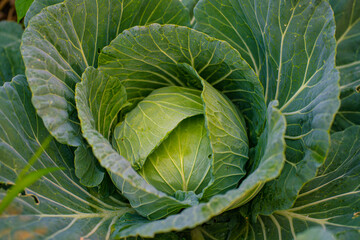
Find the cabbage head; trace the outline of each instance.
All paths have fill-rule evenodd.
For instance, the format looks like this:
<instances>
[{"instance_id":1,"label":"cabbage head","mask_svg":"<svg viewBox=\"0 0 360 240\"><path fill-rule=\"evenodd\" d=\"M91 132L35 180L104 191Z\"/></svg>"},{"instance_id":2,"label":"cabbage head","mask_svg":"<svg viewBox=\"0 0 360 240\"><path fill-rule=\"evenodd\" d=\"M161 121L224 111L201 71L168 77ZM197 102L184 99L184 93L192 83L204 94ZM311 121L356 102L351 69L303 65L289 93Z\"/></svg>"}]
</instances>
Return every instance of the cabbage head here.
<instances>
[{"instance_id":1,"label":"cabbage head","mask_svg":"<svg viewBox=\"0 0 360 240\"><path fill-rule=\"evenodd\" d=\"M8 229L10 237L25 231L35 238L64 239L106 239L136 237L163 239L307 239L321 232L322 236L346 238L359 235L359 186L350 182L359 181L359 161L358 80L344 78L347 68L358 64L357 55L343 57L342 53L359 46L350 41L341 45L350 29L338 34L339 29L352 28L357 22L347 24L340 17L350 9L349 4L338 5L335 1L317 0L274 1L234 0L35 0L27 13L21 43L21 53L25 68L25 75L18 75L1 88L0 151L7 159L0 162L0 188L7 189L19 174L17 169L24 167L37 150L43 149L32 168L59 167L28 188L22 196L16 199L0 219L0 235ZM49 135L53 138L46 148L41 145ZM352 16L360 20L360 15L353 12ZM12 224L19 221L19 228Z\"/></svg>"}]
</instances>

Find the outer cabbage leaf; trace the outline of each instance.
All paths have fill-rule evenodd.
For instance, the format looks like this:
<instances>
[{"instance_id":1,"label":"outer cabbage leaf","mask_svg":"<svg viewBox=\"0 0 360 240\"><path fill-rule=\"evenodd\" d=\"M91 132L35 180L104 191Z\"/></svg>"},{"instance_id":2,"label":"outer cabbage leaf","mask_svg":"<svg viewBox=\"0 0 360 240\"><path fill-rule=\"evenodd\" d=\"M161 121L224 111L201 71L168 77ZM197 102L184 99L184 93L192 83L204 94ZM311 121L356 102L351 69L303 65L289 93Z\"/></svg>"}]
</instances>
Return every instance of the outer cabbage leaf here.
<instances>
[{"instance_id":1,"label":"outer cabbage leaf","mask_svg":"<svg viewBox=\"0 0 360 240\"><path fill-rule=\"evenodd\" d=\"M97 57L103 47L109 44L111 40L125 29L135 25L145 25L153 22L181 24L187 25L189 21L188 11L179 0L161 1L153 0L149 1L141 0L69 0L64 2L44 8L41 13L32 18L23 35L22 53L26 68L26 73L33 96L32 101L39 115L43 120L46 127L59 142L74 146L82 145L81 138L74 100L74 92L75 84L80 81L80 77L87 66L97 66Z\"/></svg>"},{"instance_id":2,"label":"outer cabbage leaf","mask_svg":"<svg viewBox=\"0 0 360 240\"><path fill-rule=\"evenodd\" d=\"M127 106L125 89L116 78L109 78L109 76L100 74L92 68L90 67L88 74L83 76L92 80L90 84L88 84L89 99L91 99L90 106L91 112L97 116L94 120L94 124L96 128L103 136L109 140L111 132L117 120L117 115L122 108L123 107ZM75 174L79 177L82 184L89 187L95 187L102 183L106 172L100 165L98 161L93 154L91 147L82 145L75 152ZM105 182L102 184L112 184L109 182ZM86 81L90 81L87 78Z\"/></svg>"},{"instance_id":3,"label":"outer cabbage leaf","mask_svg":"<svg viewBox=\"0 0 360 240\"><path fill-rule=\"evenodd\" d=\"M94 174L85 174L80 169L75 172L85 186L93 187L98 185L104 177L104 173L95 160L91 151L81 136L79 123L74 98L75 84L80 81L80 77L87 66L97 66L97 59L101 49L105 46L124 29L139 24L147 24L152 22L188 24L189 19L186 8L177 0L172 0L162 5L162 1L128 0L78 0L70 1L71 0L44 8L41 13L32 18L24 33L22 48L22 53L26 67L26 73L31 90L33 94L32 101L39 115L43 120L46 127L55 138L61 143L73 146L82 146L75 152L76 168L88 168L84 156L89 156L92 161L89 171Z\"/></svg>"},{"instance_id":4,"label":"outer cabbage leaf","mask_svg":"<svg viewBox=\"0 0 360 240\"><path fill-rule=\"evenodd\" d=\"M33 0L33 2L26 13L24 20L24 24L26 28L31 18L39 13L40 13L41 10L46 7L49 6L62 2L64 2L64 0Z\"/></svg>"},{"instance_id":5,"label":"outer cabbage leaf","mask_svg":"<svg viewBox=\"0 0 360 240\"><path fill-rule=\"evenodd\" d=\"M278 179L266 185L255 201L253 211L269 214L278 209L286 209L291 207L302 185L315 176L317 167L321 165L325 158L329 147L329 129L339 105L339 99L338 73L334 68L335 42L335 27L332 10L326 1L299 0L294 1L274 0L259 1L251 0L240 1L236 0L202 0L195 6L196 29L228 42L237 49L257 73L265 89L265 100L268 102L275 99L279 101L279 107L285 116L287 124L286 139L286 156L287 160L281 175Z\"/></svg>"},{"instance_id":6,"label":"outer cabbage leaf","mask_svg":"<svg viewBox=\"0 0 360 240\"><path fill-rule=\"evenodd\" d=\"M247 121L251 138L255 143L257 138L262 132L266 113L262 87L258 79L250 67L241 57L238 52L225 42L214 39L204 34L188 28L178 26L153 24L149 26L135 27L125 31L120 35L108 46L104 48L99 58L99 68L112 76L118 77L126 87L129 101L136 102L148 95L154 90L165 86L198 87L196 83L190 82L188 74L184 69L184 64L191 66L201 77L219 91L225 94L240 110Z\"/></svg>"},{"instance_id":7,"label":"outer cabbage leaf","mask_svg":"<svg viewBox=\"0 0 360 240\"><path fill-rule=\"evenodd\" d=\"M340 73L341 105L334 122L333 126L333 130L340 131L350 126L356 125L360 125L360 34L359 36L360 28L360 2L355 0L329 0L330 3L334 11L336 23L336 32L337 46L336 65Z\"/></svg>"},{"instance_id":8,"label":"outer cabbage leaf","mask_svg":"<svg viewBox=\"0 0 360 240\"><path fill-rule=\"evenodd\" d=\"M122 108L128 105L126 101L126 91L116 78L109 78L109 76L100 74L92 69L85 77L93 80L91 82L88 86L91 112L97 116L94 121L97 130L106 138L110 141L111 133L117 120L117 115ZM86 186L92 187L98 186L103 181L105 174L105 170L100 166L98 161L93 154L91 147L82 145L75 152L75 174L80 178L80 182ZM112 184L103 182L103 184Z\"/></svg>"},{"instance_id":9,"label":"outer cabbage leaf","mask_svg":"<svg viewBox=\"0 0 360 240\"><path fill-rule=\"evenodd\" d=\"M259 215L255 223L251 221L252 213L246 209L244 214L245 218L238 219L239 224L232 228L232 239L296 239L301 232L314 228L320 228L332 233L338 239L358 239L360 235L360 219L359 215L360 209L360 168L360 125L348 128L342 132L338 132L331 135L331 148L328 156L324 164L320 167L316 177L309 182L302 188L298 197L294 205L291 209L276 211L272 214L268 216Z\"/></svg>"},{"instance_id":10,"label":"outer cabbage leaf","mask_svg":"<svg viewBox=\"0 0 360 240\"><path fill-rule=\"evenodd\" d=\"M193 15L194 15L193 12L195 6L199 0L181 0L181 2L188 8L190 15L191 21L191 25L192 27L195 21L195 19Z\"/></svg>"},{"instance_id":11,"label":"outer cabbage leaf","mask_svg":"<svg viewBox=\"0 0 360 240\"><path fill-rule=\"evenodd\" d=\"M91 146L95 156L99 160L101 165L108 171L115 184L126 198L130 201L132 207L142 214L148 216L149 219L154 219L161 218L169 214L178 212L183 208L190 207L190 202L186 201L179 201L159 191L154 187L146 182L131 166L130 162L116 152L112 147L111 143L101 133L97 128L94 120L99 117L98 112L92 112L91 107L91 84L98 78L102 78L101 82L107 86L111 90L114 85L123 88L120 82L109 77L103 73L90 67L83 73L83 81L76 86L76 103L78 107L79 114L83 135ZM125 105L126 95L122 95L123 100L123 106Z\"/></svg>"},{"instance_id":12,"label":"outer cabbage leaf","mask_svg":"<svg viewBox=\"0 0 360 240\"><path fill-rule=\"evenodd\" d=\"M92 115L96 116L93 120L92 124L95 126L96 130L104 136L109 141L111 141L111 134L114 129L115 125L117 121L118 114L123 108L128 106L126 91L124 87L117 78L115 78L103 73L101 73L92 67L89 67L83 75L82 78L83 83L86 87L87 95L89 103L89 107Z\"/></svg>"},{"instance_id":13,"label":"outer cabbage leaf","mask_svg":"<svg viewBox=\"0 0 360 240\"><path fill-rule=\"evenodd\" d=\"M0 238L9 239L23 239L27 238L40 239L77 239L82 238L109 239L111 230L110 226L126 212L133 212L129 206L113 197L103 200L92 195L80 185L74 174L73 160L74 156L70 148L52 140L49 145L43 152L36 163L31 167L30 172L51 167L59 167L63 169L50 173L25 190L26 195L16 198L0 217ZM0 188L5 184L13 184L22 170L28 163L28 161L41 146L41 145L50 135L41 120L36 114L35 110L31 104L31 94L24 76L17 76L9 83L0 88L1 113L0 122L0 152L1 156L0 163ZM0 200L4 197L6 192L0 189Z\"/></svg>"},{"instance_id":14,"label":"outer cabbage leaf","mask_svg":"<svg viewBox=\"0 0 360 240\"><path fill-rule=\"evenodd\" d=\"M150 221L135 214L125 214L114 226L113 238L133 236L152 237L158 233L173 231L180 231L188 228L192 228L205 222L225 211L243 204L250 200L261 188L265 182L269 181L278 176L284 163L285 157L284 151L285 145L284 139L285 129L285 118L277 108L275 103L271 103L268 109L267 116L267 121L265 129L259 140L259 145L263 150L260 159L258 168L249 175L240 185L237 189L230 190L223 195L220 194L213 197L207 202L185 209L181 213L167 217L167 218L155 221Z\"/></svg>"},{"instance_id":15,"label":"outer cabbage leaf","mask_svg":"<svg viewBox=\"0 0 360 240\"><path fill-rule=\"evenodd\" d=\"M92 152L91 147L84 144L84 145L79 146L74 153L75 155L75 170L76 176L80 179L80 183L88 187L95 187L101 184L104 178L105 174L105 170L101 168L101 167Z\"/></svg>"},{"instance_id":16,"label":"outer cabbage leaf","mask_svg":"<svg viewBox=\"0 0 360 240\"><path fill-rule=\"evenodd\" d=\"M339 240L355 239L359 239L360 237L360 230L345 230L340 232L339 231L336 235L336 238Z\"/></svg>"},{"instance_id":17,"label":"outer cabbage leaf","mask_svg":"<svg viewBox=\"0 0 360 240\"><path fill-rule=\"evenodd\" d=\"M193 14L192 13L195 6L199 0L181 0L182 3L188 8L191 15L192 16Z\"/></svg>"},{"instance_id":18,"label":"outer cabbage leaf","mask_svg":"<svg viewBox=\"0 0 360 240\"><path fill-rule=\"evenodd\" d=\"M296 235L296 239L301 240L306 240L310 239L315 240L334 240L336 239L331 232L327 231L320 227L312 227L314 228L309 228L309 229L301 233Z\"/></svg>"},{"instance_id":19,"label":"outer cabbage leaf","mask_svg":"<svg viewBox=\"0 0 360 240\"><path fill-rule=\"evenodd\" d=\"M217 217L197 228L198 231L200 232L204 239L219 239L236 240L243 239L241 240L256 239L269 239L267 235L256 234L250 226L250 222L248 220L241 217L238 212L234 211L232 212L228 212ZM288 240L292 239L297 240L320 240L351 239L357 239L356 236L358 235L347 235L349 234L353 234L353 232L345 231L336 235L327 229L318 226L316 227L310 227L306 230L295 235L290 236L287 234L282 235L281 239ZM352 238L341 238L340 235L345 236L354 237ZM271 240L280 239L280 238L271 238L274 236L270 234ZM127 214L122 217L120 221L127 216Z\"/></svg>"},{"instance_id":20,"label":"outer cabbage leaf","mask_svg":"<svg viewBox=\"0 0 360 240\"><path fill-rule=\"evenodd\" d=\"M23 33L23 30L21 25L14 22L6 21L1 21L0 24L0 84L1 87L5 82L9 82L12 78L18 74L24 74L24 64L21 56L20 49L20 45L21 37Z\"/></svg>"}]
</instances>

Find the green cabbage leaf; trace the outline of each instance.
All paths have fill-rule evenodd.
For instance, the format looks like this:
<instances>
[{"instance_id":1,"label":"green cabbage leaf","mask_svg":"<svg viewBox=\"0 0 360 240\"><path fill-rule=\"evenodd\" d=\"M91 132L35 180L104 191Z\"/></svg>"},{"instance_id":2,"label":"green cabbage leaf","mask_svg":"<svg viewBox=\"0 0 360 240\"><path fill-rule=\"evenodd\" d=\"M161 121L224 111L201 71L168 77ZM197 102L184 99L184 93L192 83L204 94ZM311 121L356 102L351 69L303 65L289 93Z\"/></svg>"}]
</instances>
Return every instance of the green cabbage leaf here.
<instances>
[{"instance_id":1,"label":"green cabbage leaf","mask_svg":"<svg viewBox=\"0 0 360 240\"><path fill-rule=\"evenodd\" d=\"M0 202L5 204L15 189L23 189L0 216L0 239L126 239L130 238L185 239L356 239L360 237L359 159L360 145L358 51L360 4L355 0L262 0L34 0L25 17L25 30L14 23L0 22L0 82ZM25 170L41 178L21 185Z\"/></svg>"},{"instance_id":2,"label":"green cabbage leaf","mask_svg":"<svg viewBox=\"0 0 360 240\"><path fill-rule=\"evenodd\" d=\"M23 31L21 25L13 22L7 21L1 21L0 24L0 83L1 87L5 82L10 82L12 78L18 74L24 74L24 64L21 57L20 48L21 38Z\"/></svg>"},{"instance_id":3,"label":"green cabbage leaf","mask_svg":"<svg viewBox=\"0 0 360 240\"><path fill-rule=\"evenodd\" d=\"M335 51L336 45L334 36L335 32L335 24L331 7L326 1L313 1L309 0L295 1L258 1L248 0L244 1L228 0L201 0L195 7L196 29L228 42L237 49L258 75L264 87L265 101L269 102L276 99L279 103L279 108L286 118L287 126L285 138L286 142L286 161L280 177L265 186L253 205L255 212L266 214L271 214L274 210L287 209L291 207L303 184L315 176L317 167L321 165L325 158L329 147L329 129L339 105L339 78L338 73L334 66Z\"/></svg>"}]
</instances>

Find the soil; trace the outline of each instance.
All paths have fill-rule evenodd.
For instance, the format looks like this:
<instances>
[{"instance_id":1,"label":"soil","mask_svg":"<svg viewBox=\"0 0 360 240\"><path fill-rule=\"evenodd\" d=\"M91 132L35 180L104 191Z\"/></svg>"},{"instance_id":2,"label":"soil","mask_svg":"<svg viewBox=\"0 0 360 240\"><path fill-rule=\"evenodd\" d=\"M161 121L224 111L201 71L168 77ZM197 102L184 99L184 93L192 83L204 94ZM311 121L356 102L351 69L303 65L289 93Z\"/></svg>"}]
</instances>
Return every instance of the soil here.
<instances>
[{"instance_id":1,"label":"soil","mask_svg":"<svg viewBox=\"0 0 360 240\"><path fill-rule=\"evenodd\" d=\"M15 21L17 20L15 8L15 0L0 0L0 20L6 20Z\"/></svg>"}]
</instances>

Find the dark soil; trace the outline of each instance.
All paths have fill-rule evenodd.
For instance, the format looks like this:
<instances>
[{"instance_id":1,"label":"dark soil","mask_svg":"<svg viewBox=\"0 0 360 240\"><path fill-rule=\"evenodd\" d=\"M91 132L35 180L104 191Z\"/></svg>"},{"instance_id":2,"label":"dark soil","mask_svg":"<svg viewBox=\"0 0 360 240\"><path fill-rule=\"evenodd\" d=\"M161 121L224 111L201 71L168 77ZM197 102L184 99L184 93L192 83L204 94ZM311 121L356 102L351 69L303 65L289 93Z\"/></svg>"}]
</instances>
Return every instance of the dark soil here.
<instances>
[{"instance_id":1,"label":"dark soil","mask_svg":"<svg viewBox=\"0 0 360 240\"><path fill-rule=\"evenodd\" d=\"M0 0L0 20L8 20L15 21L17 20L15 8L15 0Z\"/></svg>"}]
</instances>

